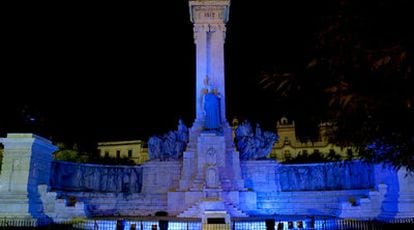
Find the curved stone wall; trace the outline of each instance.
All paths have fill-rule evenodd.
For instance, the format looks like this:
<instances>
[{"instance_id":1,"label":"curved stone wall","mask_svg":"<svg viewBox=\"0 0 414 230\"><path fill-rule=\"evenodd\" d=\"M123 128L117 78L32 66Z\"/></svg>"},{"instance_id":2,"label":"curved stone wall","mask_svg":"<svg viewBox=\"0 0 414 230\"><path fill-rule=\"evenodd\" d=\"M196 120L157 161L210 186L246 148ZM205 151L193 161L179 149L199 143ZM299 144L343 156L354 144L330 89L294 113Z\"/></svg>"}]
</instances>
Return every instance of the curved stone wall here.
<instances>
[{"instance_id":1,"label":"curved stone wall","mask_svg":"<svg viewBox=\"0 0 414 230\"><path fill-rule=\"evenodd\" d=\"M53 161L51 169L51 179L50 184L52 190L78 191L89 192L111 192L134 193L140 193L142 188L142 166L114 166L87 164L82 164L60 161Z\"/></svg>"}]
</instances>

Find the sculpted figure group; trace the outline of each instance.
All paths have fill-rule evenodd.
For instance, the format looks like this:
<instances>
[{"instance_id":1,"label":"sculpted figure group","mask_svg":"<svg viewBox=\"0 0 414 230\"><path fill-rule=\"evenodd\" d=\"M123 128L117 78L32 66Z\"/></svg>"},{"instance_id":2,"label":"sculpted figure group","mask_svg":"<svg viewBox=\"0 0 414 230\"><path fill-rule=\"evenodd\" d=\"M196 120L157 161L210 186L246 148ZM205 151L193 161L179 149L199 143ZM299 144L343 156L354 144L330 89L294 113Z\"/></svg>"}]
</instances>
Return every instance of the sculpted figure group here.
<instances>
[{"instance_id":1,"label":"sculpted figure group","mask_svg":"<svg viewBox=\"0 0 414 230\"><path fill-rule=\"evenodd\" d=\"M240 154L240 160L252 160L265 159L272 149L273 146L278 137L275 133L267 131L262 131L259 124L256 124L255 131L253 131L252 125L247 121L245 121L237 127L235 133L235 143L238 150Z\"/></svg>"},{"instance_id":2,"label":"sculpted figure group","mask_svg":"<svg viewBox=\"0 0 414 230\"><path fill-rule=\"evenodd\" d=\"M148 145L148 150L149 160L159 159L160 161L175 160L181 158L182 154L185 150L189 139L188 129L180 118L178 125L177 130L173 131L169 131L168 133L159 136L155 135L149 138Z\"/></svg>"}]
</instances>

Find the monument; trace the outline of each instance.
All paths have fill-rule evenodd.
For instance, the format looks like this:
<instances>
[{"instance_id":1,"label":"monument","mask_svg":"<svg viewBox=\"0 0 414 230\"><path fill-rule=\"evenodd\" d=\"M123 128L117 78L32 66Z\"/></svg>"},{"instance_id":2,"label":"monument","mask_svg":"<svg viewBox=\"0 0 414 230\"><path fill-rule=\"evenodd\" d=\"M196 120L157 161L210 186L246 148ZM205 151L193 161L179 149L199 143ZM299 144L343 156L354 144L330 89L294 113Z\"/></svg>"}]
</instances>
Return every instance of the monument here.
<instances>
[{"instance_id":1,"label":"monument","mask_svg":"<svg viewBox=\"0 0 414 230\"><path fill-rule=\"evenodd\" d=\"M28 220L31 226L37 225L38 220L66 221L76 218L83 218L85 223L95 228L99 220L86 221L96 217L131 217L154 216L158 213L166 213L172 217L195 218L205 224L210 222L227 224L235 217L265 217L273 227L276 215L307 216L329 216L341 218L376 219L392 220L414 217L414 175L404 175L404 169L397 170L358 162L340 162L313 164L282 164L266 158L266 149L270 149L276 137L269 133L261 131L260 126L256 125L256 130L246 124L241 124L234 134L241 139L236 143L241 154L236 150L232 130L226 119L226 100L224 74L224 46L227 22L229 17L230 0L189 0L190 18L194 25L194 39L196 51L195 119L189 131L181 120L176 131L151 139L150 161L137 166L115 166L72 163L52 160L51 155L57 148L49 141L33 134L8 134L6 138L0 138L0 142L4 144L3 164L0 175L0 220L6 217L7 221L0 221L0 226L16 226L20 219ZM214 98L211 108L206 106L206 93L212 93ZM213 121L206 121L209 111ZM302 219L296 225L302 226Z\"/></svg>"},{"instance_id":2,"label":"monument","mask_svg":"<svg viewBox=\"0 0 414 230\"><path fill-rule=\"evenodd\" d=\"M189 1L190 19L194 25L194 40L196 47L196 108L195 120L190 131L190 141L187 149L183 155L183 166L179 182L179 186L176 191L168 193L168 211L180 217L195 217L220 216L229 221L230 216L239 217L248 216L238 208L239 198L241 193L245 196L256 196L244 188L244 182L242 178L238 152L235 149L232 137L232 131L227 122L225 108L224 53L224 47L226 31L226 24L228 20L230 0L200 1ZM215 106L219 106L218 110Z\"/></svg>"}]
</instances>

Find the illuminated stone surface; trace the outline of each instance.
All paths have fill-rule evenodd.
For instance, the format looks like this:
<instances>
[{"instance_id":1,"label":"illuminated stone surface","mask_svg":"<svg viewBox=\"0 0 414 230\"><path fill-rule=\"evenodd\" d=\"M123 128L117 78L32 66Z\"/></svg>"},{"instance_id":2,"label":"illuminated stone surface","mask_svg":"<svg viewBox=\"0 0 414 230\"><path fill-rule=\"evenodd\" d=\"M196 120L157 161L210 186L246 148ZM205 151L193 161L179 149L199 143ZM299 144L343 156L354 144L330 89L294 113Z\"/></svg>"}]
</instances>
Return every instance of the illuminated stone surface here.
<instances>
[{"instance_id":1,"label":"illuminated stone surface","mask_svg":"<svg viewBox=\"0 0 414 230\"><path fill-rule=\"evenodd\" d=\"M4 145L3 165L0 177L0 217L7 217L36 219L49 218L56 220L68 220L74 217L119 216L142 216L153 215L159 211L166 211L169 215L183 217L201 217L204 224L209 217L224 218L227 224L230 217L239 217L259 215L304 215L311 216L326 215L347 218L405 218L414 216L414 178L412 174L404 176L405 169L396 170L355 162L321 164L281 165L273 160L240 161L239 154L235 149L233 141L232 130L227 123L225 109L224 60L225 23L228 19L230 0L200 1L190 1L190 18L194 25L194 36L196 47L196 111L194 124L189 131L189 143L181 159L173 159L169 161L152 160L140 166L101 166L70 164L55 162L51 168L51 153L56 149L49 141L31 134L11 134L0 140ZM203 130L204 115L202 105L204 89L212 85L217 88L221 96L221 123L219 133Z\"/></svg>"},{"instance_id":2,"label":"illuminated stone surface","mask_svg":"<svg viewBox=\"0 0 414 230\"><path fill-rule=\"evenodd\" d=\"M4 152L1 175L0 176L0 216L23 216L39 218L43 216L42 209L42 203L39 197L38 185L49 183L51 155L57 148L52 145L50 141L42 138L33 134L8 134L6 138L1 138L0 141L4 146Z\"/></svg>"}]
</instances>

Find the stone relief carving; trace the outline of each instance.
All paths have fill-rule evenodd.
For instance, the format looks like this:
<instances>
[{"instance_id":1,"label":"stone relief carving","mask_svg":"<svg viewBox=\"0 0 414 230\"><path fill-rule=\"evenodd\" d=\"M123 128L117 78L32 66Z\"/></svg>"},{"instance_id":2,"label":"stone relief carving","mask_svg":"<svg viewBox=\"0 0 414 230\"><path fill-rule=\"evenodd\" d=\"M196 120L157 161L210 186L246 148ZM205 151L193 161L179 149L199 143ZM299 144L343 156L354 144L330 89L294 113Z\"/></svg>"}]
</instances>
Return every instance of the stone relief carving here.
<instances>
[{"instance_id":1,"label":"stone relief carving","mask_svg":"<svg viewBox=\"0 0 414 230\"><path fill-rule=\"evenodd\" d=\"M142 174L143 172L142 167L136 166L137 167L109 166L94 165L84 164L80 164L68 162L54 161L56 162L52 162L51 173L51 187L55 189L60 189L70 191L86 191L109 192L137 193L141 192L142 184Z\"/></svg>"},{"instance_id":2,"label":"stone relief carving","mask_svg":"<svg viewBox=\"0 0 414 230\"><path fill-rule=\"evenodd\" d=\"M215 168L211 167L207 169L206 184L208 188L212 188L217 187L217 172Z\"/></svg>"},{"instance_id":3,"label":"stone relief carving","mask_svg":"<svg viewBox=\"0 0 414 230\"><path fill-rule=\"evenodd\" d=\"M211 147L207 150L206 154L207 153L206 155L207 163L211 165L215 165L216 163L216 149L215 149L212 147Z\"/></svg>"}]
</instances>

